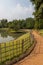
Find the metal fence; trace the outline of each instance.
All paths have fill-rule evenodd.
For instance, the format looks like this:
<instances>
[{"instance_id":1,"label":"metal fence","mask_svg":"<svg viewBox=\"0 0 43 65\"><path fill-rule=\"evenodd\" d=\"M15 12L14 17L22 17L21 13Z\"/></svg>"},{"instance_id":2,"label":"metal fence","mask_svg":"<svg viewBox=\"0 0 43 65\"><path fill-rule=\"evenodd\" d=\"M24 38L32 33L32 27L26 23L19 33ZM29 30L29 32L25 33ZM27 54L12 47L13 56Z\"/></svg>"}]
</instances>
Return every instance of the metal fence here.
<instances>
[{"instance_id":1,"label":"metal fence","mask_svg":"<svg viewBox=\"0 0 43 65\"><path fill-rule=\"evenodd\" d=\"M28 36L23 39L20 41L21 40L9 42L0 44L0 65L4 65L2 64L6 65L3 63L7 63L7 61L12 61L10 60L19 58L20 54L21 55L29 49L32 45L34 40L32 34L30 33L31 36Z\"/></svg>"}]
</instances>

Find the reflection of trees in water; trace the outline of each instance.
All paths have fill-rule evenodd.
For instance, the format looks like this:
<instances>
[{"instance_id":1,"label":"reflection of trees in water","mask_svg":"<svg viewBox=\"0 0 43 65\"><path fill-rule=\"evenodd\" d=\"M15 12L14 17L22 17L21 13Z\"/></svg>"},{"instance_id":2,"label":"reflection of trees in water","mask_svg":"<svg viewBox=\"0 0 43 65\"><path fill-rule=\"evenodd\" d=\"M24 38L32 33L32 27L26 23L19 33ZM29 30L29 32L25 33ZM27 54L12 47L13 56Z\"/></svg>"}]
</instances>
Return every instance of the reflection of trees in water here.
<instances>
[{"instance_id":1,"label":"reflection of trees in water","mask_svg":"<svg viewBox=\"0 0 43 65\"><path fill-rule=\"evenodd\" d=\"M1 32L0 34L2 35L0 36L4 38L5 36L5 39L8 35L8 33L6 32Z\"/></svg>"},{"instance_id":2,"label":"reflection of trees in water","mask_svg":"<svg viewBox=\"0 0 43 65\"><path fill-rule=\"evenodd\" d=\"M13 36L11 37L16 38L24 34L26 32L14 32L8 35Z\"/></svg>"},{"instance_id":3,"label":"reflection of trees in water","mask_svg":"<svg viewBox=\"0 0 43 65\"><path fill-rule=\"evenodd\" d=\"M5 31L0 31L1 37L5 38L4 37L7 38L5 37L12 36L14 38L16 38L24 34L24 32L18 32L14 33L16 32L12 33Z\"/></svg>"}]
</instances>

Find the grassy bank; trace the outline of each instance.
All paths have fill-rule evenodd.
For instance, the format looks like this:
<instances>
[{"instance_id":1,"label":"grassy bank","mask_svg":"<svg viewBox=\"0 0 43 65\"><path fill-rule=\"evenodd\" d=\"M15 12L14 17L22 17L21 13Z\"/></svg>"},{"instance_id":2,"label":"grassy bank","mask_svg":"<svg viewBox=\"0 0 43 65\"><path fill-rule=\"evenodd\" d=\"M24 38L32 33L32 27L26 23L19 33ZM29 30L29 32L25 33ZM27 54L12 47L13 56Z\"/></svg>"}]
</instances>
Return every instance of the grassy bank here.
<instances>
[{"instance_id":1,"label":"grassy bank","mask_svg":"<svg viewBox=\"0 0 43 65\"><path fill-rule=\"evenodd\" d=\"M42 29L40 30L39 31L40 35L43 36L43 29Z\"/></svg>"}]
</instances>

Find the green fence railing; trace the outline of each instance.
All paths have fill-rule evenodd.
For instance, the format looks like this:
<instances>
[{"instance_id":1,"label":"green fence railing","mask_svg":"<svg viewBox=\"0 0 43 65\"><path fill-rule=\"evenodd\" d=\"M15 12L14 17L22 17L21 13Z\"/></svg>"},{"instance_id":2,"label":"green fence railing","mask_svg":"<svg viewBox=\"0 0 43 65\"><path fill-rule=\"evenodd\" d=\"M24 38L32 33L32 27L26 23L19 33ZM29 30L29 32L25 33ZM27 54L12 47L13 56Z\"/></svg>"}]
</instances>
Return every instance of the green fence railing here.
<instances>
[{"instance_id":1,"label":"green fence railing","mask_svg":"<svg viewBox=\"0 0 43 65\"><path fill-rule=\"evenodd\" d=\"M4 43L0 43L0 65L4 65L2 64L6 65L4 64L8 62L6 61L12 61L10 60L15 59L19 58L19 56L23 54L23 53L27 51L27 49L29 49L32 45L34 43L30 42L33 41L33 39L31 40L30 34L28 33L26 34L22 37L21 37L18 39L14 41ZM20 40L20 38L21 38L21 39Z\"/></svg>"}]
</instances>

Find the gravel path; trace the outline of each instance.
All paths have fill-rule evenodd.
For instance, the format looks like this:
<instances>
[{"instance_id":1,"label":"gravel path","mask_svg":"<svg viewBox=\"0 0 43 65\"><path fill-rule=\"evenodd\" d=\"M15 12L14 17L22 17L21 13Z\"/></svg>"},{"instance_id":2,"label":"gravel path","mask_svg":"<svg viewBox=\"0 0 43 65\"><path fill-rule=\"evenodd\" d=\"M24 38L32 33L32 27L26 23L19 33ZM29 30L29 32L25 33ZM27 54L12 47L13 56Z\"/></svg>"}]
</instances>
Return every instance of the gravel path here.
<instances>
[{"instance_id":1,"label":"gravel path","mask_svg":"<svg viewBox=\"0 0 43 65\"><path fill-rule=\"evenodd\" d=\"M30 55L25 58L16 64L13 65L43 65L43 37L42 37L35 31L32 32L32 33L34 36L37 42L36 46Z\"/></svg>"}]
</instances>

